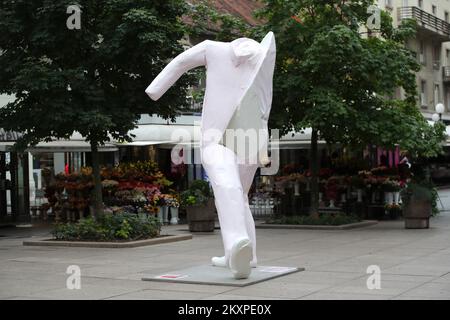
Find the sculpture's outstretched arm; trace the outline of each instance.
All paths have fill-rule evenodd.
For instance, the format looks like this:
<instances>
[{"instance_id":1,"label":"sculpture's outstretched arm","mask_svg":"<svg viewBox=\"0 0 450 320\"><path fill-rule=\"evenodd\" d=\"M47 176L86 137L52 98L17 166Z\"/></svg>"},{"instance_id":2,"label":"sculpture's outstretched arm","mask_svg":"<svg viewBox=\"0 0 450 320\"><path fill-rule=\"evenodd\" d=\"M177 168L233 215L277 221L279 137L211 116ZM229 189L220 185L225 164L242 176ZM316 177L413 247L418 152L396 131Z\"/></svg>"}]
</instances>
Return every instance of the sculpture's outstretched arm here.
<instances>
[{"instance_id":1,"label":"sculpture's outstretched arm","mask_svg":"<svg viewBox=\"0 0 450 320\"><path fill-rule=\"evenodd\" d=\"M156 101L187 71L193 68L206 65L205 50L207 44L209 40L205 40L182 53L172 60L150 84L145 91L150 98Z\"/></svg>"}]
</instances>

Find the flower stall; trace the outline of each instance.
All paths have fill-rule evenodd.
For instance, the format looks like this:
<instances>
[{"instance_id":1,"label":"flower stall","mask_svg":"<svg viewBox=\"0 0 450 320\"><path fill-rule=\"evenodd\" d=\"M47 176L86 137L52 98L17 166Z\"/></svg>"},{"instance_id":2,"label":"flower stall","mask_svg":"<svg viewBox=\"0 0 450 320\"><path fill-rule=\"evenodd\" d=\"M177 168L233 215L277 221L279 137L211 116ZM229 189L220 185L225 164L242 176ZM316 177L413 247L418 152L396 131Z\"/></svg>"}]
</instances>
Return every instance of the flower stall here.
<instances>
[{"instance_id":1,"label":"flower stall","mask_svg":"<svg viewBox=\"0 0 450 320\"><path fill-rule=\"evenodd\" d=\"M141 161L132 163L122 163L112 168L102 168L101 172L103 196L105 207L105 212L117 213L122 212L138 214L156 215L161 223L178 224L179 194L171 188L172 182L167 179L154 162L150 161ZM58 174L46 189L46 196L51 210L57 222L61 220L73 221L89 215L91 211L90 204L91 194L94 186L91 168L84 167L78 173L64 174Z\"/></svg>"},{"instance_id":2,"label":"flower stall","mask_svg":"<svg viewBox=\"0 0 450 320\"><path fill-rule=\"evenodd\" d=\"M382 166L369 169L356 171L354 174L346 173L342 170L334 170L330 168L321 168L318 178L319 186L319 212L340 212L357 215L362 218L381 219L394 219L400 216L402 207L400 195L400 191L406 186L407 181L401 179L397 168L390 168ZM310 185L311 175L309 170L298 170L292 164L280 170L281 174L273 179L273 185L259 188L270 192L277 199L273 201L279 207L272 211L274 215L282 214L287 216L304 215L309 214L310 194ZM252 198L257 197L259 192L254 192Z\"/></svg>"}]
</instances>

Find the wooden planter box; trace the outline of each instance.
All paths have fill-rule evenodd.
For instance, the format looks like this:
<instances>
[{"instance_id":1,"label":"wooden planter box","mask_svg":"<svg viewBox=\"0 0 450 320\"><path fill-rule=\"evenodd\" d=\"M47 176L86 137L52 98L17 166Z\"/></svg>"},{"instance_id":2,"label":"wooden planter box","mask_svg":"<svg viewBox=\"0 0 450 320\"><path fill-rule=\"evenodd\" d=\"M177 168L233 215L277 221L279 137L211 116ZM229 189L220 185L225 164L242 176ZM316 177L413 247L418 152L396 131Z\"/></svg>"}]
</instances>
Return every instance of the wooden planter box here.
<instances>
[{"instance_id":1,"label":"wooden planter box","mask_svg":"<svg viewBox=\"0 0 450 320\"><path fill-rule=\"evenodd\" d=\"M216 215L214 200L210 199L206 205L203 205L186 207L187 218L189 226L189 232L214 232Z\"/></svg>"},{"instance_id":2,"label":"wooden planter box","mask_svg":"<svg viewBox=\"0 0 450 320\"><path fill-rule=\"evenodd\" d=\"M432 205L430 201L420 200L416 200L412 197L409 202L403 206L403 215L405 222L405 229L420 229L429 228L429 221L432 211Z\"/></svg>"}]
</instances>

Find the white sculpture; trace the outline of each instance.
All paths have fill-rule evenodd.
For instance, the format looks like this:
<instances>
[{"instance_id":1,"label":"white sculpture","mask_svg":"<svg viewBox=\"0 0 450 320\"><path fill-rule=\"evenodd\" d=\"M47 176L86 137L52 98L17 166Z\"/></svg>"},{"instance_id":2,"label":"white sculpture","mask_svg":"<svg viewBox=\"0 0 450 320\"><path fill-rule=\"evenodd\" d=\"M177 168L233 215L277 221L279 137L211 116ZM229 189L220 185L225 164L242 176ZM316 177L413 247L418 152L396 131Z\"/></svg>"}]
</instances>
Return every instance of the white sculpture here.
<instances>
[{"instance_id":1,"label":"white sculpture","mask_svg":"<svg viewBox=\"0 0 450 320\"><path fill-rule=\"evenodd\" d=\"M276 52L274 35L270 31L260 43L248 38L239 38L229 43L206 40L187 50L171 61L146 89L146 93L154 100L159 99L184 73L193 68L203 66L207 67L206 80L206 89L203 106L201 125L201 137L200 146L202 163L210 179L215 197L225 252L225 256L211 258L214 266L230 267L235 279L246 278L251 274L251 266L256 267L257 262L256 251L255 224L248 203L248 192L258 165L265 166L270 162L267 155L268 141L268 129L267 124L270 112L272 99L272 83ZM254 137L256 133L257 141L244 139L246 135ZM238 143L233 143L237 135Z\"/></svg>"}]
</instances>

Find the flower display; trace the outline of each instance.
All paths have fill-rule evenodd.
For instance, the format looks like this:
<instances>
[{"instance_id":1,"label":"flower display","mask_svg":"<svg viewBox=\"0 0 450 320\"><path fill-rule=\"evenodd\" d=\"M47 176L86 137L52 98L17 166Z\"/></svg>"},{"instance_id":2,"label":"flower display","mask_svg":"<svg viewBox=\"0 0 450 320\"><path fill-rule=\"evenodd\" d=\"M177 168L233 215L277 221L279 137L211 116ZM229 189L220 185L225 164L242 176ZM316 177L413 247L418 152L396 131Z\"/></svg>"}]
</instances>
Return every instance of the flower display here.
<instances>
[{"instance_id":1,"label":"flower display","mask_svg":"<svg viewBox=\"0 0 450 320\"><path fill-rule=\"evenodd\" d=\"M396 180L389 178L382 183L382 187L385 192L397 192L401 190L401 184L399 180Z\"/></svg>"},{"instance_id":2,"label":"flower display","mask_svg":"<svg viewBox=\"0 0 450 320\"><path fill-rule=\"evenodd\" d=\"M180 202L178 198L178 196L169 194L165 199L165 202L167 206L177 208L180 206Z\"/></svg>"},{"instance_id":3,"label":"flower display","mask_svg":"<svg viewBox=\"0 0 450 320\"><path fill-rule=\"evenodd\" d=\"M175 207L179 206L178 196L174 194L173 190L167 189L172 184L159 169L155 162L149 161L139 161L131 163L123 163L111 168L101 168L102 188L104 192L104 201L107 206L107 210L113 212L125 212L134 213L145 212L152 215L158 212L160 206L165 205ZM69 209L83 211L89 206L91 193L94 187L92 169L88 167L82 167L79 172L67 174L63 173L56 175L54 181L46 189L46 195L54 208L62 208L62 197L58 195L66 191Z\"/></svg>"}]
</instances>

